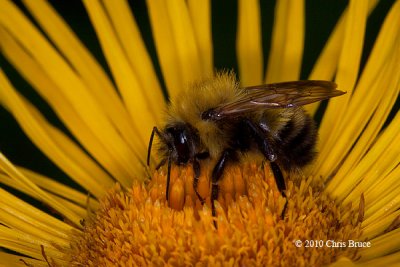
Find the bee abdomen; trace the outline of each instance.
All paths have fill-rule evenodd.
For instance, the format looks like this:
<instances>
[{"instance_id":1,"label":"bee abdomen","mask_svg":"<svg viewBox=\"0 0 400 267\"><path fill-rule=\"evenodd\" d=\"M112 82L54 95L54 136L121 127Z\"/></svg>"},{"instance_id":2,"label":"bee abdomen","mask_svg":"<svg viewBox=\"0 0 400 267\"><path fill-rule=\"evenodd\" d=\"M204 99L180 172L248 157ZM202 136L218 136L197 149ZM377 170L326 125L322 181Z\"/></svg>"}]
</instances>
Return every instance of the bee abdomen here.
<instances>
[{"instance_id":1,"label":"bee abdomen","mask_svg":"<svg viewBox=\"0 0 400 267\"><path fill-rule=\"evenodd\" d=\"M302 167L306 165L312 161L315 155L315 146L317 137L317 133L315 124L311 117L305 114L304 115L303 120L299 121L292 120L288 122L283 130L279 134L280 140L281 140L279 149L281 152L279 156L280 157L280 161L285 169L289 169L293 167Z\"/></svg>"}]
</instances>

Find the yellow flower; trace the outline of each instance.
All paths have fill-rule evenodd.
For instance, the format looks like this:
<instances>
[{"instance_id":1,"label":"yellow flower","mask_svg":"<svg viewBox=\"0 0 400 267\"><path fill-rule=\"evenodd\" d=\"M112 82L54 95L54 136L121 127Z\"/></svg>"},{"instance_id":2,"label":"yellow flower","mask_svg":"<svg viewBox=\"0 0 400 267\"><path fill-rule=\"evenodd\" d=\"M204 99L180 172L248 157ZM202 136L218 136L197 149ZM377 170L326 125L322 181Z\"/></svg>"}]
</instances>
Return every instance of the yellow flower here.
<instances>
[{"instance_id":1,"label":"yellow flower","mask_svg":"<svg viewBox=\"0 0 400 267\"><path fill-rule=\"evenodd\" d=\"M334 80L347 94L329 102L319 128L319 153L314 163L300 176L287 178L287 207L283 220L281 217L286 201L278 192L268 164L260 164L252 158L229 169L220 184L221 192L217 205L217 218L211 215L209 197L203 206L193 193L191 168L173 166L169 203L165 200L166 170L151 171L151 182L145 164L148 139L153 126L161 123L165 104L162 87L166 88L172 98L189 83L210 75L214 72L211 18L211 1L147 0L147 9L163 83L159 79L138 25L126 1L84 1L84 6L97 35L110 75L103 68L48 2L33 0L24 0L26 14L10 0L0 0L0 49L4 57L51 108L68 131L58 128L13 85L14 80L5 68L0 70L0 104L13 116L29 139L61 170L88 193L84 193L61 182L10 162L4 155L0 153L0 266L77 266L196 265L262 266L267 265L298 266L338 265L355 266L386 266L400 263L400 127L400 115L396 103L400 87L400 0L393 1L381 27L373 48L365 64L361 64L368 17L378 3L374 1L352 0L339 19L307 79ZM238 0L236 47L239 75L242 85L247 85L300 79L305 33L305 1L281 1L276 2L270 54L264 71L260 6L257 1ZM200 179L199 190L202 195L209 196L208 170ZM31 204L16 195L16 189L31 198ZM320 107L316 104L305 107L312 115ZM214 227L213 220L217 220L218 228Z\"/></svg>"}]
</instances>

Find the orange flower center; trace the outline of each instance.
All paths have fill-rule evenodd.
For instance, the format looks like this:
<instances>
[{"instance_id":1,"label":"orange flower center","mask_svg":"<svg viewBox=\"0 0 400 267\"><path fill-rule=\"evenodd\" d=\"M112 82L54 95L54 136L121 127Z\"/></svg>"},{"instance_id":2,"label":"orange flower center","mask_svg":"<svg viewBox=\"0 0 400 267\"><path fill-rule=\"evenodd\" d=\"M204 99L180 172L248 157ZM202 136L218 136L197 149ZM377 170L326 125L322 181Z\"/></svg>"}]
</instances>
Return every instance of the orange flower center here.
<instances>
[{"instance_id":1,"label":"orange flower center","mask_svg":"<svg viewBox=\"0 0 400 267\"><path fill-rule=\"evenodd\" d=\"M117 187L102 201L102 205L92 218L85 222L84 232L74 237L70 252L72 265L102 266L127 265L153 265L190 266L199 263L206 266L229 263L235 266L318 266L334 262L340 255L353 259L357 258L357 249L347 246L349 241L356 241L360 234L359 209L339 206L323 192L321 187L314 183L312 177L304 178L296 177L297 182L287 178L287 199L281 196L275 185L275 181L268 164L242 163L227 169L219 185L219 197L216 205L217 217L211 216L210 201L210 185L208 177L208 165L202 169L198 190L201 196L207 200L203 206L193 190L193 175L191 167L176 167L172 169L168 204L165 197L166 179L166 170L156 171L148 185L136 184L129 190L123 190ZM285 201L289 201L283 219L281 217ZM214 227L213 220L216 220L218 227Z\"/></svg>"}]
</instances>

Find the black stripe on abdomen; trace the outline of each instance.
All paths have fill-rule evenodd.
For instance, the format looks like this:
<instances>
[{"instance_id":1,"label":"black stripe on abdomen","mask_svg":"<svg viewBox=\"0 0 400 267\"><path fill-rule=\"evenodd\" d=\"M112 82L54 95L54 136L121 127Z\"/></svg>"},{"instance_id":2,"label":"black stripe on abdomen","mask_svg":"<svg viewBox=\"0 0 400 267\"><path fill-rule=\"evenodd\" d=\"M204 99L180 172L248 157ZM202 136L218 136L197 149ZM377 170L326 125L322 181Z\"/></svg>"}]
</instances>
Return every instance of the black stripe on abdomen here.
<instances>
[{"instance_id":1,"label":"black stripe on abdomen","mask_svg":"<svg viewBox=\"0 0 400 267\"><path fill-rule=\"evenodd\" d=\"M286 169L290 169L292 167L302 167L306 165L311 162L315 155L316 131L316 127L314 121L307 115L305 115L303 123L299 125L295 126L295 122L289 122L280 136L281 140L282 140L280 148L281 153L280 154L281 159L280 160Z\"/></svg>"}]
</instances>

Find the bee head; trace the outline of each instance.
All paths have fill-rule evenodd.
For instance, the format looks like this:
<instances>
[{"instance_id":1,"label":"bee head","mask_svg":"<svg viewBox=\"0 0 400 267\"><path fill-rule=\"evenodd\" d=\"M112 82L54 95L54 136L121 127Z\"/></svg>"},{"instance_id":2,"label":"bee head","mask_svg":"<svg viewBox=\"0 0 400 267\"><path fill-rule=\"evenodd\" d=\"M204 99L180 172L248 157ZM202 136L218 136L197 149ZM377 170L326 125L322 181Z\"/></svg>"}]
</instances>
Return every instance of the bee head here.
<instances>
[{"instance_id":1,"label":"bee head","mask_svg":"<svg viewBox=\"0 0 400 267\"><path fill-rule=\"evenodd\" d=\"M165 141L168 147L172 161L178 164L185 164L189 162L194 157L195 153L195 141L194 143L195 135L188 125L181 123L183 124L176 124L171 126L167 126L164 131L165 137Z\"/></svg>"}]
</instances>

